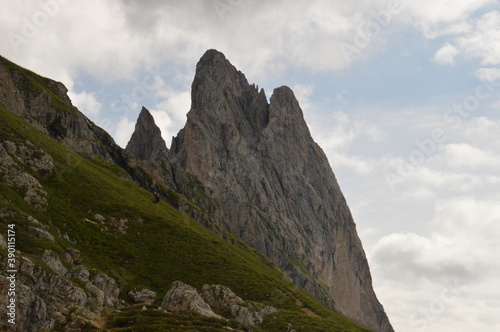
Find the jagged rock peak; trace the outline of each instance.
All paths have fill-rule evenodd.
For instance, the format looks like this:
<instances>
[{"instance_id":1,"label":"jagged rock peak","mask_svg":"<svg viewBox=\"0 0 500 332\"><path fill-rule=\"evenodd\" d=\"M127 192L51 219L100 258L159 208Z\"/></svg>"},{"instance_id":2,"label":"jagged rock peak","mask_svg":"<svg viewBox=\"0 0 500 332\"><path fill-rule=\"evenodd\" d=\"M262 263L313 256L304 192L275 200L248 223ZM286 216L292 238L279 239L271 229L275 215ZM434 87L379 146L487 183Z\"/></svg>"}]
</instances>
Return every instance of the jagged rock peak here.
<instances>
[{"instance_id":1,"label":"jagged rock peak","mask_svg":"<svg viewBox=\"0 0 500 332\"><path fill-rule=\"evenodd\" d=\"M223 53L218 51L219 50L211 49L206 51L199 61L196 66L196 71L195 78L200 77L208 76L212 75L214 79L225 77L227 78L231 76L241 78L244 82L248 84L246 80L245 75L234 66L230 62Z\"/></svg>"},{"instance_id":2,"label":"jagged rock peak","mask_svg":"<svg viewBox=\"0 0 500 332\"><path fill-rule=\"evenodd\" d=\"M213 82L224 83L228 83L232 81L234 83L240 83L242 86L251 88L259 93L258 94L265 98L265 93L264 89L260 89L254 84L249 84L244 74L231 64L224 54L214 49L206 51L197 64L195 78L193 82L193 88L202 80L207 78Z\"/></svg>"},{"instance_id":3,"label":"jagged rock peak","mask_svg":"<svg viewBox=\"0 0 500 332\"><path fill-rule=\"evenodd\" d=\"M351 214L325 153L312 138L298 102L292 90L286 86L276 88L269 102L219 51L208 50L198 63L192 89L192 102L186 125L175 140L175 148L171 152L171 157L210 190L213 198L222 203L216 213L223 216L220 220L220 226L227 231L238 236L247 244L256 249L272 260L299 286L334 309L360 324L378 332L394 332L389 321L373 290L368 263Z\"/></svg>"},{"instance_id":4,"label":"jagged rock peak","mask_svg":"<svg viewBox=\"0 0 500 332\"><path fill-rule=\"evenodd\" d=\"M262 130L268 123L269 111L269 105L263 89L259 92L257 87L253 84L249 84L244 74L236 69L226 58L222 53L215 50L208 50L199 61L196 68L196 73L193 81L191 98L192 100L191 109L188 115L188 121L195 119L206 128L224 130L225 125L236 124L256 133Z\"/></svg>"},{"instance_id":5,"label":"jagged rock peak","mask_svg":"<svg viewBox=\"0 0 500 332\"><path fill-rule=\"evenodd\" d=\"M133 135L127 145L126 150L133 154L138 160L156 160L164 158L167 158L168 149L164 140L161 135L161 130L156 124L153 117L149 111L149 110L143 107L138 118Z\"/></svg>"},{"instance_id":6,"label":"jagged rock peak","mask_svg":"<svg viewBox=\"0 0 500 332\"><path fill-rule=\"evenodd\" d=\"M286 129L286 131L291 132L295 131L303 133L306 137L310 138L310 133L304 118L303 112L291 88L287 86L282 86L276 89L275 88L270 100L269 123Z\"/></svg>"},{"instance_id":7,"label":"jagged rock peak","mask_svg":"<svg viewBox=\"0 0 500 332\"><path fill-rule=\"evenodd\" d=\"M197 65L197 69L198 69L207 65L208 64L212 65L212 66L216 64L223 65L228 65L233 68L235 68L236 67L232 66L230 62L228 61L223 53L215 49L208 49L203 55L200 59Z\"/></svg>"}]
</instances>

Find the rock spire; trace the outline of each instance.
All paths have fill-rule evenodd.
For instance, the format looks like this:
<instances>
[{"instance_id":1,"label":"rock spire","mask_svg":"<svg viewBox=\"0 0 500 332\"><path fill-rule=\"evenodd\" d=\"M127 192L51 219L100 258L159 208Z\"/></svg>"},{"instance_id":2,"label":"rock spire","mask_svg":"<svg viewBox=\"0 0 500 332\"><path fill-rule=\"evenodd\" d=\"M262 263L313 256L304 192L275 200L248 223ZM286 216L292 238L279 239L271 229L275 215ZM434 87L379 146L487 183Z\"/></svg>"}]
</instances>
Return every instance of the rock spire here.
<instances>
[{"instance_id":1,"label":"rock spire","mask_svg":"<svg viewBox=\"0 0 500 332\"><path fill-rule=\"evenodd\" d=\"M155 123L154 119L149 110L143 107L138 118L133 135L127 145L126 149L139 160L147 160L152 161L167 157L168 151L166 144L161 135L161 132L159 128Z\"/></svg>"}]
</instances>

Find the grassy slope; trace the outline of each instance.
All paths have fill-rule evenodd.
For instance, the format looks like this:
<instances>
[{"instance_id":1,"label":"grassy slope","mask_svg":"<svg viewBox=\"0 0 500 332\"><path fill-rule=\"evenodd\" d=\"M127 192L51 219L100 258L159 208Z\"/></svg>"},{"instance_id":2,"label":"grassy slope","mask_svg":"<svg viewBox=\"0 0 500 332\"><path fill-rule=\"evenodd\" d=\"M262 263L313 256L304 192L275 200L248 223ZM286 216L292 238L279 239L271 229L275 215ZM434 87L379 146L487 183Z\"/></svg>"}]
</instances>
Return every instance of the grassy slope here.
<instances>
[{"instance_id":1,"label":"grassy slope","mask_svg":"<svg viewBox=\"0 0 500 332\"><path fill-rule=\"evenodd\" d=\"M159 302L174 280L180 280L197 288L205 284L222 284L230 288L243 299L277 307L281 311L267 319L261 328L266 331L284 331L290 322L299 331L364 331L340 315L334 313L304 292L299 290L269 261L245 245L235 246L229 244L185 215L164 202L157 206L152 204L152 195L131 182L123 180L125 172L116 166L99 160L90 160L66 149L0 107L0 138L22 143L28 139L54 158L55 173L50 179L44 179L29 171L33 176L37 177L49 195L49 209L45 213L35 210L23 200L23 194L0 182L0 211L17 211L17 217L2 219L0 232L5 235L7 223L15 222L17 226L17 249L35 259L47 248L59 254L63 261L65 247L73 247L80 250L86 266L106 273L119 282L124 294L132 288L146 287L158 292ZM160 326L170 326L167 322L174 316L177 325L194 321L190 315L170 315L155 313L151 310L141 312L132 309L119 313L111 313L109 319L111 326L130 326L131 330L146 331L146 325L155 325L151 330L161 331ZM76 245L56 236L56 243L37 238L27 233L28 214L51 226L51 233L57 236L56 227L62 234L67 233ZM126 218L129 226L126 235L103 232L96 226L84 221L84 217L92 220L97 213L107 217ZM201 319L193 329L201 331L221 323ZM317 318L305 314L297 304L297 299L321 317ZM127 324L122 322L126 314L138 318L126 320Z\"/></svg>"}]
</instances>

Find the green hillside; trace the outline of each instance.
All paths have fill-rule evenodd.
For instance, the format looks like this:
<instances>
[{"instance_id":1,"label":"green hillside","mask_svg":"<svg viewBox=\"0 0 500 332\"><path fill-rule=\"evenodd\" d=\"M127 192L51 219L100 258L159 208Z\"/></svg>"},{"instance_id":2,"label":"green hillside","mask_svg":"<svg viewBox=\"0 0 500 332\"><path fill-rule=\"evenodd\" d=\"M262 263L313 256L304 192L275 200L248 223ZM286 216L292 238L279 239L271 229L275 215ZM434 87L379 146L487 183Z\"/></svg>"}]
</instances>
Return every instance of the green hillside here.
<instances>
[{"instance_id":1,"label":"green hillside","mask_svg":"<svg viewBox=\"0 0 500 332\"><path fill-rule=\"evenodd\" d=\"M48 194L48 209L42 212L26 202L22 191L0 182L0 193L1 233L5 236L8 224L16 223L16 249L44 269L45 265L39 258L46 248L57 254L64 264L68 264L64 255L66 248L71 247L80 250L84 265L89 269L104 272L118 282L122 290L120 297L127 302L126 292L135 288L148 288L158 293L158 301L148 311L131 306L118 312L104 313L107 330L152 331L173 330L208 331L224 330L224 326L243 327L238 323L203 318L192 314L168 314L152 309L157 308L173 281L179 280L198 289L205 284L221 284L228 287L244 300L276 307L281 311L267 317L262 326L252 329L256 331L286 331L290 323L296 331L366 331L331 310L295 286L267 259L252 249L235 239L236 245L231 245L164 201L157 205L152 204L152 195L135 184L124 170L101 159L91 159L68 150L6 110L0 107L0 144L8 140L22 145L29 141L52 157L54 161L54 174L45 178L28 167L22 170L38 179ZM33 236L27 230L31 223L29 215L49 226L55 242ZM121 224L99 223L95 215L102 215L108 220L122 220ZM6 253L2 251L0 259L4 262Z\"/></svg>"}]
</instances>

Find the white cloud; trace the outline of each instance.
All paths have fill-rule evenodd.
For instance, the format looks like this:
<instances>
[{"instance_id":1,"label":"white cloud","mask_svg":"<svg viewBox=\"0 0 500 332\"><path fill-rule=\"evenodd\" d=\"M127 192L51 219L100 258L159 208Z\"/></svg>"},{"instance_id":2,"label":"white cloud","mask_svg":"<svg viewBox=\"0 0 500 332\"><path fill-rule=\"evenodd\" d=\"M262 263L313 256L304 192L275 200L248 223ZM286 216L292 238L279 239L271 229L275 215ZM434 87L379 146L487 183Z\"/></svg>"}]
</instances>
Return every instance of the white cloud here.
<instances>
[{"instance_id":1,"label":"white cloud","mask_svg":"<svg viewBox=\"0 0 500 332\"><path fill-rule=\"evenodd\" d=\"M494 82L500 80L500 68L484 67L476 70L475 73L476 77L483 81L492 82Z\"/></svg>"},{"instance_id":2,"label":"white cloud","mask_svg":"<svg viewBox=\"0 0 500 332\"><path fill-rule=\"evenodd\" d=\"M500 131L500 120L492 118L488 118L484 116L473 118L470 121L464 124L462 130L463 134L468 141L479 146L487 147L494 150L497 154L500 153L500 138L498 134Z\"/></svg>"},{"instance_id":3,"label":"white cloud","mask_svg":"<svg viewBox=\"0 0 500 332\"><path fill-rule=\"evenodd\" d=\"M297 100L299 101L301 109L306 113L307 113L311 110L312 106L311 101L310 103L310 98L313 94L315 88L311 85L295 84L295 85L291 87Z\"/></svg>"},{"instance_id":4,"label":"white cloud","mask_svg":"<svg viewBox=\"0 0 500 332\"><path fill-rule=\"evenodd\" d=\"M488 330L499 324L496 318L499 303L496 299L500 296L497 283L497 276L500 271L500 210L497 197L483 200L468 197L453 197L448 199L438 201L435 205L435 216L430 226L428 235L420 235L413 233L394 233L381 238L371 252L370 258L379 289L383 303L390 316L392 312L399 312L394 317L393 322L395 326L406 331L451 331ZM408 289L408 284L412 284L412 290ZM418 296L413 290L418 289ZM481 316L481 323L476 319ZM463 319L465 315L471 319Z\"/></svg>"},{"instance_id":5,"label":"white cloud","mask_svg":"<svg viewBox=\"0 0 500 332\"><path fill-rule=\"evenodd\" d=\"M446 36L454 36L463 34L468 33L472 31L473 27L471 23L466 21L461 22L455 23L448 25L445 24L434 30L428 31L427 30L425 34L428 38L433 39Z\"/></svg>"},{"instance_id":6,"label":"white cloud","mask_svg":"<svg viewBox=\"0 0 500 332\"><path fill-rule=\"evenodd\" d=\"M466 169L478 171L478 170L487 168L496 171L500 165L500 155L488 150L478 148L469 144L461 143L456 143L454 144L448 144L442 147L442 152L439 157L444 164L450 168L459 169Z\"/></svg>"},{"instance_id":7,"label":"white cloud","mask_svg":"<svg viewBox=\"0 0 500 332\"><path fill-rule=\"evenodd\" d=\"M403 5L405 9L405 13L409 15L411 19L422 31L427 38L435 38L446 34L461 33L468 31L467 20L478 10L487 6L495 2L494 0L423 0L419 1L404 1Z\"/></svg>"},{"instance_id":8,"label":"white cloud","mask_svg":"<svg viewBox=\"0 0 500 332\"><path fill-rule=\"evenodd\" d=\"M467 57L475 58L479 58L482 64L487 66L500 65L500 35L498 32L500 28L500 12L494 11L483 15L476 23L475 29L472 33L456 39L457 47L461 49Z\"/></svg>"},{"instance_id":9,"label":"white cloud","mask_svg":"<svg viewBox=\"0 0 500 332\"><path fill-rule=\"evenodd\" d=\"M495 196L488 199L482 200L470 197L455 197L448 200L439 201L436 205L436 216L431 225L435 231L456 239L460 239L463 243L472 245L479 244L476 242L485 242L487 246L492 245L491 251L484 250L485 246L477 246L474 251L485 251L477 257L494 264L492 266L496 263L500 263L500 259L497 255L500 249L500 206Z\"/></svg>"},{"instance_id":10,"label":"white cloud","mask_svg":"<svg viewBox=\"0 0 500 332\"><path fill-rule=\"evenodd\" d=\"M447 44L437 51L434 57L434 61L435 61L440 64L453 65L455 61L455 57L459 54L459 50L453 46L449 44Z\"/></svg>"},{"instance_id":11,"label":"white cloud","mask_svg":"<svg viewBox=\"0 0 500 332\"><path fill-rule=\"evenodd\" d=\"M170 88L168 88L163 90L164 94L163 95L165 99L156 105L154 109L165 111L172 117L174 121L179 122L186 122L186 115L190 109L191 101L191 96L190 92L186 91L176 91Z\"/></svg>"},{"instance_id":12,"label":"white cloud","mask_svg":"<svg viewBox=\"0 0 500 332\"><path fill-rule=\"evenodd\" d=\"M353 144L357 142L382 142L387 138L387 134L375 124L368 121L354 120L346 113L338 111L334 111L326 116L323 114L318 118L311 118L311 124L317 136L317 140L325 150L340 151L347 149Z\"/></svg>"},{"instance_id":13,"label":"white cloud","mask_svg":"<svg viewBox=\"0 0 500 332\"><path fill-rule=\"evenodd\" d=\"M20 5L13 5L15 1L3 6L2 17L15 17L20 18L19 23L3 28L22 38L22 42L17 44L5 41L2 51L6 56L14 58L17 63L24 65L42 74L63 81L66 85L71 85L66 81L67 77L74 77L75 71L84 70L102 79L123 78L131 69L140 63L137 43L127 38L128 32L123 29L124 22L117 3L109 2L104 3L94 0L84 2L73 2L69 4L61 4L57 1L49 2L58 4L48 15L42 4L37 2ZM45 17L47 21L39 21L36 17ZM116 52L124 47L128 48L126 52ZM34 27L34 33L28 33L29 27ZM131 58L137 56L136 61ZM24 9L19 11L19 6Z\"/></svg>"},{"instance_id":14,"label":"white cloud","mask_svg":"<svg viewBox=\"0 0 500 332\"><path fill-rule=\"evenodd\" d=\"M161 97L164 99L154 106L151 112L155 119L155 122L161 130L163 139L165 140L168 146L170 145L171 137L176 136L178 132L184 125L186 121L186 115L190 109L191 99L190 93L186 91L177 91L169 87L165 87L161 93Z\"/></svg>"},{"instance_id":15,"label":"white cloud","mask_svg":"<svg viewBox=\"0 0 500 332\"><path fill-rule=\"evenodd\" d=\"M334 153L330 159L335 169L342 168L348 168L360 175L367 175L373 172L378 165L374 162L369 160L364 160L358 157L350 156L346 154L338 153Z\"/></svg>"},{"instance_id":16,"label":"white cloud","mask_svg":"<svg viewBox=\"0 0 500 332\"><path fill-rule=\"evenodd\" d=\"M424 200L434 200L438 197L437 196L436 192L428 188L423 184L422 185L414 190L413 191L409 190L407 195L412 199L417 200L423 201Z\"/></svg>"},{"instance_id":17,"label":"white cloud","mask_svg":"<svg viewBox=\"0 0 500 332\"><path fill-rule=\"evenodd\" d=\"M365 57L384 40L384 36L399 13L384 15L391 12L392 7L375 1L368 3L358 0L347 4L343 1L299 1L251 2L247 1L230 3L231 10L221 14L213 2L195 0L187 2L169 1L143 1L139 3L125 0L115 0L107 1L90 0L83 2L73 2L69 5L60 5L54 15L25 42L14 48L5 35L0 36L0 51L17 62L45 75L61 80L74 77L78 71L83 71L105 82L129 79L146 67L166 61L192 65L207 48L216 48L224 52L236 66L254 80L280 75L287 66L300 67L315 71L326 70L336 70L349 67L354 62L347 58L339 45L345 42L355 47L360 58ZM0 24L1 31L13 31L19 35L23 35L22 25L13 18L31 18L35 14L43 11L38 3L20 4L14 0L2 9Z\"/></svg>"},{"instance_id":18,"label":"white cloud","mask_svg":"<svg viewBox=\"0 0 500 332\"><path fill-rule=\"evenodd\" d=\"M368 227L366 228L362 228L358 230L358 234L362 239L376 236L380 234L380 231L375 228L372 228Z\"/></svg>"},{"instance_id":19,"label":"white cloud","mask_svg":"<svg viewBox=\"0 0 500 332\"><path fill-rule=\"evenodd\" d=\"M85 91L79 92L74 92L70 91L68 94L71 99L73 104L82 112L88 116L94 116L98 115L102 108L102 104L97 100L94 93L90 93Z\"/></svg>"},{"instance_id":20,"label":"white cloud","mask_svg":"<svg viewBox=\"0 0 500 332\"><path fill-rule=\"evenodd\" d=\"M135 130L135 121L131 121L127 118L125 117L120 120L116 126L114 132L113 137L114 137L117 144L123 148L125 148L132 135L134 130Z\"/></svg>"},{"instance_id":21,"label":"white cloud","mask_svg":"<svg viewBox=\"0 0 500 332\"><path fill-rule=\"evenodd\" d=\"M430 237L426 237L411 233L405 234L394 234L388 235L379 240L373 251L373 259L385 267L385 275L392 279L402 279L419 281L422 277L432 281L437 276L446 278L457 276L469 277L474 267L470 265L472 262L467 255L463 256L462 248L448 238L435 234Z\"/></svg>"},{"instance_id":22,"label":"white cloud","mask_svg":"<svg viewBox=\"0 0 500 332\"><path fill-rule=\"evenodd\" d=\"M500 34L498 34L500 27L500 12L496 11L490 11L474 21L473 27L456 31L460 34L454 37L451 42L448 42L439 49L434 56L434 60L441 64L451 65L455 63L456 57L460 55L466 58L472 58L479 59L483 66L496 66L500 65ZM488 81L493 81L498 79L498 72L497 68L483 68L476 70L475 75L481 79Z\"/></svg>"}]
</instances>

